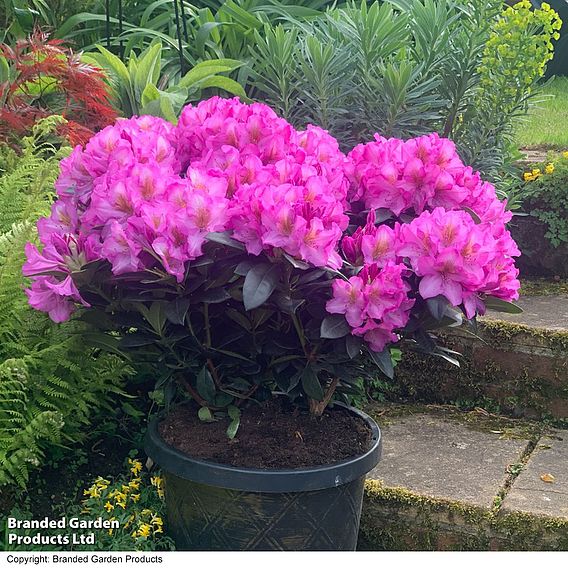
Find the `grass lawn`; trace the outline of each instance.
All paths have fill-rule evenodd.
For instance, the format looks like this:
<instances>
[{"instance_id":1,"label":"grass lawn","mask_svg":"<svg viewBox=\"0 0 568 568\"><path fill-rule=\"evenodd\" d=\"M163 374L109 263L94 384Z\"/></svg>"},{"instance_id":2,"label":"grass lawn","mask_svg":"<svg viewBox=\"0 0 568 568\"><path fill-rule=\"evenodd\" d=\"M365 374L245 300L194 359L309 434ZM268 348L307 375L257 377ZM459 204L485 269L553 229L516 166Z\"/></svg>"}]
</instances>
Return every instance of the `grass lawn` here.
<instances>
[{"instance_id":1,"label":"grass lawn","mask_svg":"<svg viewBox=\"0 0 568 568\"><path fill-rule=\"evenodd\" d=\"M556 77L544 90L543 95L554 95L539 103L537 107L530 110L529 114L519 126L517 133L517 143L520 148L534 148L568 150L568 77Z\"/></svg>"}]
</instances>

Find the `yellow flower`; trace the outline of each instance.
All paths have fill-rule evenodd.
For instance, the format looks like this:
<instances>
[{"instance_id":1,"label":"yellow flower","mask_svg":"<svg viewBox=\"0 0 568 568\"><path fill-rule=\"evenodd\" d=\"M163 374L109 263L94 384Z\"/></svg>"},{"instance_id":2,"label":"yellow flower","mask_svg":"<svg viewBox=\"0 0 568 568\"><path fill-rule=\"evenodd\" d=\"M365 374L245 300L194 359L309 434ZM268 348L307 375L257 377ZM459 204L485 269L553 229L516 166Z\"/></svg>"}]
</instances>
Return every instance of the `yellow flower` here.
<instances>
[{"instance_id":1,"label":"yellow flower","mask_svg":"<svg viewBox=\"0 0 568 568\"><path fill-rule=\"evenodd\" d=\"M554 164L552 163L548 163L545 168L545 173L548 174L552 174L554 171Z\"/></svg>"},{"instance_id":2,"label":"yellow flower","mask_svg":"<svg viewBox=\"0 0 568 568\"><path fill-rule=\"evenodd\" d=\"M151 523L151 524L159 526L163 526L163 521L161 517L157 516L152 516Z\"/></svg>"},{"instance_id":3,"label":"yellow flower","mask_svg":"<svg viewBox=\"0 0 568 568\"><path fill-rule=\"evenodd\" d=\"M100 490L96 485L92 485L88 490L84 490L83 494L95 498L100 496Z\"/></svg>"},{"instance_id":4,"label":"yellow flower","mask_svg":"<svg viewBox=\"0 0 568 568\"><path fill-rule=\"evenodd\" d=\"M146 538L150 536L152 527L148 524L147 523L143 523L139 528L137 532L138 536Z\"/></svg>"},{"instance_id":5,"label":"yellow flower","mask_svg":"<svg viewBox=\"0 0 568 568\"><path fill-rule=\"evenodd\" d=\"M163 533L163 528L160 526L158 526L158 527L154 529L154 534L161 533Z\"/></svg>"},{"instance_id":6,"label":"yellow flower","mask_svg":"<svg viewBox=\"0 0 568 568\"><path fill-rule=\"evenodd\" d=\"M162 477L158 476L155 476L151 477L151 484L154 486L158 488L162 486L163 482L163 481Z\"/></svg>"},{"instance_id":7,"label":"yellow flower","mask_svg":"<svg viewBox=\"0 0 568 568\"><path fill-rule=\"evenodd\" d=\"M568 159L568 151L565 151L562 153L563 157Z\"/></svg>"},{"instance_id":8,"label":"yellow flower","mask_svg":"<svg viewBox=\"0 0 568 568\"><path fill-rule=\"evenodd\" d=\"M114 509L114 505L113 505L108 501L107 501L104 506L104 507L108 513L109 512Z\"/></svg>"},{"instance_id":9,"label":"yellow flower","mask_svg":"<svg viewBox=\"0 0 568 568\"><path fill-rule=\"evenodd\" d=\"M159 488L157 490L158 497L163 500L164 498L164 493L163 489Z\"/></svg>"},{"instance_id":10,"label":"yellow flower","mask_svg":"<svg viewBox=\"0 0 568 568\"><path fill-rule=\"evenodd\" d=\"M135 490L139 489L140 483L141 482L140 478L136 478L132 480L128 484L131 489L135 489Z\"/></svg>"},{"instance_id":11,"label":"yellow flower","mask_svg":"<svg viewBox=\"0 0 568 568\"><path fill-rule=\"evenodd\" d=\"M141 515L146 516L152 516L153 514L151 510L149 509L144 509L141 511Z\"/></svg>"},{"instance_id":12,"label":"yellow flower","mask_svg":"<svg viewBox=\"0 0 568 568\"><path fill-rule=\"evenodd\" d=\"M130 470L134 475L138 475L142 469L142 463L138 460L133 460L129 458L128 461L129 465L131 465Z\"/></svg>"},{"instance_id":13,"label":"yellow flower","mask_svg":"<svg viewBox=\"0 0 568 568\"><path fill-rule=\"evenodd\" d=\"M525 172L523 175L524 182L525 181L532 181L535 179L531 172Z\"/></svg>"},{"instance_id":14,"label":"yellow flower","mask_svg":"<svg viewBox=\"0 0 568 568\"><path fill-rule=\"evenodd\" d=\"M533 176L537 176L541 174L541 170L538 168L536 168L532 170L532 174Z\"/></svg>"},{"instance_id":15,"label":"yellow flower","mask_svg":"<svg viewBox=\"0 0 568 568\"><path fill-rule=\"evenodd\" d=\"M132 501L135 502L139 501L140 497L140 494L132 494L131 497Z\"/></svg>"}]
</instances>

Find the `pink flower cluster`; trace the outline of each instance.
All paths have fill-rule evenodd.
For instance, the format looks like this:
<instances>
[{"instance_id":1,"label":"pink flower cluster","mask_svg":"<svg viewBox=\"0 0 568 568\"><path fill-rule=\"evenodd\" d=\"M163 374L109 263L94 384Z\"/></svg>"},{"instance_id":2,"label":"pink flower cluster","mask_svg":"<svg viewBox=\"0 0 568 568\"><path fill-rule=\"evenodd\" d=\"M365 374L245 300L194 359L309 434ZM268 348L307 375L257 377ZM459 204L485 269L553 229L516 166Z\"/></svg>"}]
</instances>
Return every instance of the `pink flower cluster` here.
<instances>
[{"instance_id":1,"label":"pink flower cluster","mask_svg":"<svg viewBox=\"0 0 568 568\"><path fill-rule=\"evenodd\" d=\"M488 223L476 224L469 213L462 211L447 211L436 207L431 213L426 211L408 224L397 224L395 228L397 235L396 255L406 258L415 274L420 277L419 292L422 298L428 299L440 295L445 296L454 307L463 305L468 318L474 317L477 311L483 311L483 304L479 302L479 293L510 300L518 299L518 272L511 257L520 255L519 249L503 225L499 233Z\"/></svg>"},{"instance_id":2,"label":"pink flower cluster","mask_svg":"<svg viewBox=\"0 0 568 568\"><path fill-rule=\"evenodd\" d=\"M381 352L387 344L398 340L393 330L404 327L408 321L414 300L409 298L407 294L410 290L410 286L404 281L403 277L407 270L403 264L397 264L389 261L381 267L376 264L368 264L355 276L351 277L348 281L336 278L333 282L333 298L327 302L326 309L333 314L344 314L348 323L351 327L353 335L360 336L365 340L374 351Z\"/></svg>"},{"instance_id":3,"label":"pink flower cluster","mask_svg":"<svg viewBox=\"0 0 568 568\"><path fill-rule=\"evenodd\" d=\"M28 294L33 306L49 312L56 321L66 320L81 297L68 276L83 263L104 258L109 262L115 275L155 268L157 259L164 270L182 283L187 262L199 257L208 233L230 231L255 255L278 248L299 259L320 267L340 268L342 263L336 247L349 221L344 212L348 181L344 173L345 156L340 152L335 139L315 126L300 133L266 106L260 104L246 105L235 99L227 100L216 97L184 109L177 127L157 118L147 116L120 121L96 134L83 149L78 147L61 164L61 172L56 184L58 198L48 219L42 219L38 225L43 251L30 244L23 274L36 277ZM58 258L57 269L45 270L44 259ZM63 252L58 241L62 239L73 240L73 248Z\"/></svg>"},{"instance_id":4,"label":"pink flower cluster","mask_svg":"<svg viewBox=\"0 0 568 568\"><path fill-rule=\"evenodd\" d=\"M480 175L464 165L456 151L454 143L433 133L404 141L396 138L387 139L375 134L375 141L356 146L348 155L350 162L348 169L351 186L349 198L350 202L361 202L365 209L388 209L398 216L402 213L411 212L418 215L424 211L439 207L449 210L468 208L474 211L482 220L506 222L510 220L510 213L504 214L503 205L496 196L495 189L490 183L482 181Z\"/></svg>"},{"instance_id":5,"label":"pink flower cluster","mask_svg":"<svg viewBox=\"0 0 568 568\"><path fill-rule=\"evenodd\" d=\"M278 256L283 252L314 267L341 270L347 276L332 281L332 296L326 305L329 313L344 314L355 335L360 336L377 352L397 338L396 332L406 325L417 299L444 295L453 306L463 306L468 318L483 310L483 294L514 301L519 287L513 257L520 253L504 225L511 218L492 186L460 161L452 142L434 134L404 141L376 136L376 141L357 146L346 158L335 139L315 125L299 132L263 104L246 105L235 99L212 98L184 109L177 126L150 116L122 120L96 134L84 148L78 147L62 163L56 186L58 198L49 217L38 222L41 250L29 243L23 273L33 279L27 292L32 307L48 312L54 321L66 321L79 303L85 305L72 276L92 261L107 261L115 276L148 270L165 272L183 284L192 261L200 257L209 233L227 232L245 245L248 254ZM347 212L369 209L366 225L351 229ZM400 220L377 224L374 210L387 208ZM415 218L404 224L404 212Z\"/></svg>"}]
</instances>

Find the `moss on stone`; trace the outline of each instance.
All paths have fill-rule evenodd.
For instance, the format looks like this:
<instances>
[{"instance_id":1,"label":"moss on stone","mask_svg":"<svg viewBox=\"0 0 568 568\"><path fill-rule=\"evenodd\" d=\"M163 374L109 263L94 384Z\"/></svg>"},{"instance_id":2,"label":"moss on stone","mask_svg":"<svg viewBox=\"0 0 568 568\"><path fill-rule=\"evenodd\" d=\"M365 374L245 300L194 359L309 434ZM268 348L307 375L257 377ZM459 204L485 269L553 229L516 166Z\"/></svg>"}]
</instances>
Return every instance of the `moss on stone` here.
<instances>
[{"instance_id":1,"label":"moss on stone","mask_svg":"<svg viewBox=\"0 0 568 568\"><path fill-rule=\"evenodd\" d=\"M568 332L533 328L524 325L494 320L487 320L479 323L479 333L482 337L481 341L454 334L444 334L441 339L446 346L462 353L460 369L437 358L407 352L397 368L396 380L387 392L379 392L382 396L391 401L438 403L451 403L463 408L481 407L493 413L503 412L510 415L544 419L563 427L566 417L561 414L553 415L550 405L551 401L568 400ZM553 366L546 376L540 376L534 372L541 355L525 353L522 363L513 371L500 368L499 364L491 360L481 364L479 354L474 363L474 352L485 345L506 352L510 344L526 342L530 343L549 348ZM514 350L510 353L514 361Z\"/></svg>"},{"instance_id":2,"label":"moss on stone","mask_svg":"<svg viewBox=\"0 0 568 568\"><path fill-rule=\"evenodd\" d=\"M487 338L482 338L486 341L494 340L497 341L509 341L519 335L524 335L537 338L544 343L551 349L563 352L568 356L568 331L537 328L521 324L495 319L484 319L480 324L480 330L485 334L489 334Z\"/></svg>"},{"instance_id":3,"label":"moss on stone","mask_svg":"<svg viewBox=\"0 0 568 568\"><path fill-rule=\"evenodd\" d=\"M568 280L563 280L553 281L545 279L527 280L522 279L521 282L521 287L520 292L522 296L547 296L568 294Z\"/></svg>"},{"instance_id":4,"label":"moss on stone","mask_svg":"<svg viewBox=\"0 0 568 568\"><path fill-rule=\"evenodd\" d=\"M360 549L365 550L540 550L568 550L568 519L545 517L519 512L503 512L500 505L491 509L487 509L453 501L424 496L402 488L385 487L380 480L367 480L365 484L365 497L361 525Z\"/></svg>"}]
</instances>

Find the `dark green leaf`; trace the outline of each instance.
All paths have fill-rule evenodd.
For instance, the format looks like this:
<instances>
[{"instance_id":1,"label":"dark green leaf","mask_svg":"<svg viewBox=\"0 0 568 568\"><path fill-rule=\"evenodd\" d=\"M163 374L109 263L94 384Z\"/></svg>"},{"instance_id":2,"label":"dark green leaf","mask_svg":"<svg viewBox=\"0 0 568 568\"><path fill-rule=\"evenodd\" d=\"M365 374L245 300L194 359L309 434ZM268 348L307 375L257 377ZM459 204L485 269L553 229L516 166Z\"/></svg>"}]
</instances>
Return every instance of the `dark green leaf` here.
<instances>
[{"instance_id":1,"label":"dark green leaf","mask_svg":"<svg viewBox=\"0 0 568 568\"><path fill-rule=\"evenodd\" d=\"M135 332L127 335L120 339L119 344L119 348L132 348L144 346L154 344L156 340L155 336L153 337L150 335L139 332Z\"/></svg>"},{"instance_id":2,"label":"dark green leaf","mask_svg":"<svg viewBox=\"0 0 568 568\"><path fill-rule=\"evenodd\" d=\"M165 310L165 314L168 320L172 323L178 325L184 325L185 321L185 317L189 309L190 304L190 300L187 298L182 298L178 297L173 301L168 303Z\"/></svg>"},{"instance_id":3,"label":"dark green leaf","mask_svg":"<svg viewBox=\"0 0 568 568\"><path fill-rule=\"evenodd\" d=\"M234 239L230 236L228 232L212 232L207 234L206 239L208 241L224 245L240 250L245 250L244 245L240 242Z\"/></svg>"},{"instance_id":4,"label":"dark green leaf","mask_svg":"<svg viewBox=\"0 0 568 568\"><path fill-rule=\"evenodd\" d=\"M304 370L301 377L302 385L303 389L308 397L315 400L319 401L323 400L324 396L324 392L320 382L317 376L312 367L313 366L307 365Z\"/></svg>"},{"instance_id":5,"label":"dark green leaf","mask_svg":"<svg viewBox=\"0 0 568 568\"><path fill-rule=\"evenodd\" d=\"M245 260L241 262L240 262L235 269L235 274L242 276L246 276L246 275L251 268L255 265L255 263L249 260Z\"/></svg>"},{"instance_id":6,"label":"dark green leaf","mask_svg":"<svg viewBox=\"0 0 568 568\"><path fill-rule=\"evenodd\" d=\"M524 311L517 305L513 303L494 297L488 296L490 297L485 298L484 301L486 308L491 310L498 311L505 313L516 314L520 314Z\"/></svg>"},{"instance_id":7,"label":"dark green leaf","mask_svg":"<svg viewBox=\"0 0 568 568\"><path fill-rule=\"evenodd\" d=\"M373 351L369 348L369 353L373 361L379 368L388 378L393 379L394 377L394 369L389 347L387 347L380 353Z\"/></svg>"},{"instance_id":8,"label":"dark green leaf","mask_svg":"<svg viewBox=\"0 0 568 568\"><path fill-rule=\"evenodd\" d=\"M209 371L205 365L197 376L197 380L196 384L199 395L209 403L214 404L216 390L214 381Z\"/></svg>"},{"instance_id":9,"label":"dark green leaf","mask_svg":"<svg viewBox=\"0 0 568 568\"><path fill-rule=\"evenodd\" d=\"M346 337L346 349L348 356L352 359L356 358L360 353L362 348L363 342L360 338L349 333Z\"/></svg>"},{"instance_id":10,"label":"dark green leaf","mask_svg":"<svg viewBox=\"0 0 568 568\"><path fill-rule=\"evenodd\" d=\"M298 309L305 301L304 299L293 299L288 296L284 294L278 294L276 298L276 302L279 308L286 313L293 315Z\"/></svg>"},{"instance_id":11,"label":"dark green leaf","mask_svg":"<svg viewBox=\"0 0 568 568\"><path fill-rule=\"evenodd\" d=\"M258 307L268 300L277 285L279 277L279 266L275 264L257 264L247 273L243 287L243 299L246 311L251 310Z\"/></svg>"},{"instance_id":12,"label":"dark green leaf","mask_svg":"<svg viewBox=\"0 0 568 568\"><path fill-rule=\"evenodd\" d=\"M283 254L285 255L283 255L290 264L294 267L301 270L306 270L310 268L309 264L300 260L294 258L286 253Z\"/></svg>"},{"instance_id":13,"label":"dark green leaf","mask_svg":"<svg viewBox=\"0 0 568 568\"><path fill-rule=\"evenodd\" d=\"M212 304L217 303L221 303L231 298L230 294L223 288L215 288L205 292L198 297L199 301Z\"/></svg>"},{"instance_id":14,"label":"dark green leaf","mask_svg":"<svg viewBox=\"0 0 568 568\"><path fill-rule=\"evenodd\" d=\"M322 322L320 330L320 334L321 338L331 339L335 339L343 337L350 333L351 329L345 318L342 314L334 314L326 317Z\"/></svg>"}]
</instances>

